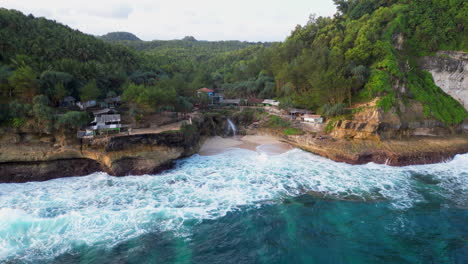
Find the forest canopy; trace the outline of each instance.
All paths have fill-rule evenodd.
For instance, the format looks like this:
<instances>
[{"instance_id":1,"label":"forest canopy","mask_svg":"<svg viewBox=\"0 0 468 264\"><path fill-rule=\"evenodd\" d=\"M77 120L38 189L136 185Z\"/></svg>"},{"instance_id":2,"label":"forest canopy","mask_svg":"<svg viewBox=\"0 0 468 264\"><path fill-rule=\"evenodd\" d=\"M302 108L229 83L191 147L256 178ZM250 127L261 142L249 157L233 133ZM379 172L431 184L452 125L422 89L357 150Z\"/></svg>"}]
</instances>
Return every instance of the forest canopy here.
<instances>
[{"instance_id":1,"label":"forest canopy","mask_svg":"<svg viewBox=\"0 0 468 264\"><path fill-rule=\"evenodd\" d=\"M112 95L123 95L124 100L141 111L160 111L166 109L186 109L196 102L196 90L203 87L220 90L229 98L276 98L286 106L300 107L323 113L351 107L356 103L378 99L378 106L386 111L408 99L420 101L424 106L426 114L449 124L457 124L467 117L467 113L460 104L437 87L429 74L419 69L418 60L421 56L432 55L439 50L468 50L468 40L466 32L468 5L464 0L334 0L338 11L333 17L319 17L311 15L306 25L297 25L282 43L254 43L235 41L200 41L189 35L181 40L160 41L141 41L135 35L125 32L114 32L101 37L87 35L53 21L24 14L14 10L0 9L0 87L2 107L0 122L11 121L34 115L33 106L56 108L65 97L72 96L82 101L103 99ZM408 88L405 92L397 88L402 85ZM69 120L78 120L76 113Z\"/></svg>"}]
</instances>

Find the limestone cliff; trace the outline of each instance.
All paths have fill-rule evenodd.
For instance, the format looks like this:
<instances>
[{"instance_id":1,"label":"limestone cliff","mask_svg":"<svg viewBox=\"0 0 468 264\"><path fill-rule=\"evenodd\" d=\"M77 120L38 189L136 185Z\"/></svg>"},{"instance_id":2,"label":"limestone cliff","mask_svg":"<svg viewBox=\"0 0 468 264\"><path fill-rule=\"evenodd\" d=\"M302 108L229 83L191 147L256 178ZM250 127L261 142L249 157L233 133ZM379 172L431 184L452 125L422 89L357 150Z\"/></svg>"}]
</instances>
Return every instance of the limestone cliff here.
<instances>
[{"instance_id":1,"label":"limestone cliff","mask_svg":"<svg viewBox=\"0 0 468 264\"><path fill-rule=\"evenodd\" d=\"M441 122L436 119L425 117L422 104L413 100L408 100L405 104L401 102L398 108L394 106L390 111L386 112L376 106L378 98L373 101L356 107L356 112L351 120L340 120L333 123L333 130L330 134L336 138L383 140L384 139L399 139L404 137L419 136L445 136L457 132L457 128L451 128L447 127Z\"/></svg>"},{"instance_id":2,"label":"limestone cliff","mask_svg":"<svg viewBox=\"0 0 468 264\"><path fill-rule=\"evenodd\" d=\"M47 180L60 177L77 176L87 175L97 171L104 171L115 176L151 174L170 167L174 160L196 153L201 138L197 128L189 133L185 131L172 131L155 134L119 136L79 140L61 135L42 135L30 133L26 134L11 131L2 133L0 137L0 182L22 182Z\"/></svg>"},{"instance_id":3,"label":"limestone cliff","mask_svg":"<svg viewBox=\"0 0 468 264\"><path fill-rule=\"evenodd\" d=\"M403 81L396 80L393 84L394 89L406 99L399 98L399 103L386 112L376 106L377 98L373 101L368 103L355 106L355 112L350 120L341 120L331 123L333 129L332 136L337 138L368 139L398 139L403 137L420 136L446 136L468 129L467 125L454 126L448 127L438 120L425 115L423 106L420 102L413 100L406 87ZM440 51L434 56L429 56L421 58L419 62L421 69L429 71L432 75L436 85L440 87L443 91L457 100L468 110L468 53L453 51Z\"/></svg>"},{"instance_id":4,"label":"limestone cliff","mask_svg":"<svg viewBox=\"0 0 468 264\"><path fill-rule=\"evenodd\" d=\"M431 73L437 86L438 86L445 92L457 100L468 110L468 53L457 51L440 51L434 56L423 57L420 62L421 67Z\"/></svg>"}]
</instances>

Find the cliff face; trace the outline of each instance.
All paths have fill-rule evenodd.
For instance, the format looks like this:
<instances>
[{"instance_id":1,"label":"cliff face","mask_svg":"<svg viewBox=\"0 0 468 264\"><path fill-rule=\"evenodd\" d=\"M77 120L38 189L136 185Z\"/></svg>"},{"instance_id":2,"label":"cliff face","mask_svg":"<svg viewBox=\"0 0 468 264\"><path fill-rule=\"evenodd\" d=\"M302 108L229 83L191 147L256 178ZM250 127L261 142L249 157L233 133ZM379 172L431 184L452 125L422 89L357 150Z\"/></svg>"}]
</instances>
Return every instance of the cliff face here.
<instances>
[{"instance_id":1,"label":"cliff face","mask_svg":"<svg viewBox=\"0 0 468 264\"><path fill-rule=\"evenodd\" d=\"M457 51L440 51L434 56L423 57L420 62L421 67L431 73L437 86L438 86L445 92L457 100L468 110L468 53Z\"/></svg>"},{"instance_id":2,"label":"cliff face","mask_svg":"<svg viewBox=\"0 0 468 264\"><path fill-rule=\"evenodd\" d=\"M398 105L386 112L376 107L377 99L372 102L358 106L359 111L353 115L353 120L343 120L334 122L332 136L338 138L369 139L396 139L404 137L419 136L444 136L452 134L468 128L466 124L459 127L448 127L436 119L425 116L423 106L418 102L407 98L404 102L400 101ZM421 68L431 73L437 86L438 86L445 92L457 100L468 110L468 53L453 51L439 51L436 56L430 56L421 58L419 63ZM396 81L393 89L401 94L405 94L408 92L403 82Z\"/></svg>"},{"instance_id":3,"label":"cliff face","mask_svg":"<svg viewBox=\"0 0 468 264\"><path fill-rule=\"evenodd\" d=\"M381 140L382 139L397 139L414 136L444 136L452 134L454 130L443 125L443 123L435 119L425 117L421 103L410 99L406 104L400 103L398 108L392 108L390 111L386 112L376 106L377 99L369 103L358 106L359 111L355 113L352 120L341 120L334 123L334 128L331 135L336 138L361 139Z\"/></svg>"},{"instance_id":4,"label":"cliff face","mask_svg":"<svg viewBox=\"0 0 468 264\"><path fill-rule=\"evenodd\" d=\"M153 174L171 166L174 160L196 153L201 138L196 128L193 133L173 132L165 132L157 134L136 135L78 140L73 138L66 138L60 135L45 135L18 133L2 133L0 140L0 182L15 182L42 181L60 177L79 176L87 175L97 171L105 171L114 176Z\"/></svg>"}]
</instances>

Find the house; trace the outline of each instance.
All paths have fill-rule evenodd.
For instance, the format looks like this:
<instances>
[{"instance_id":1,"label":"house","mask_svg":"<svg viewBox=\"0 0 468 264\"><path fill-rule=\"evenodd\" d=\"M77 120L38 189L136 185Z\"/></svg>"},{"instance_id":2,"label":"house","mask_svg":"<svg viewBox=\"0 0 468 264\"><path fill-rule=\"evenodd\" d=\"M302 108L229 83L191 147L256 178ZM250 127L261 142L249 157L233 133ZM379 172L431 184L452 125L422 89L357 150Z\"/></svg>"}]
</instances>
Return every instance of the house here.
<instances>
[{"instance_id":1,"label":"house","mask_svg":"<svg viewBox=\"0 0 468 264\"><path fill-rule=\"evenodd\" d=\"M304 122L318 124L322 124L324 121L323 117L319 115L305 114L302 118Z\"/></svg>"},{"instance_id":2,"label":"house","mask_svg":"<svg viewBox=\"0 0 468 264\"><path fill-rule=\"evenodd\" d=\"M120 114L102 114L98 116L95 116L95 119L90 124L90 125L89 129L93 131L95 135L97 133L107 132L111 131L120 132L122 127L121 122L121 118Z\"/></svg>"},{"instance_id":3,"label":"house","mask_svg":"<svg viewBox=\"0 0 468 264\"><path fill-rule=\"evenodd\" d=\"M76 99L74 97L70 96L65 96L67 97L64 97L61 103L61 106L64 107L70 107L75 105L76 103Z\"/></svg>"},{"instance_id":4,"label":"house","mask_svg":"<svg viewBox=\"0 0 468 264\"><path fill-rule=\"evenodd\" d=\"M87 101L83 103L79 102L76 103L77 106L82 110L84 110L90 107L93 107L97 105L96 101L94 100L90 100L92 101Z\"/></svg>"},{"instance_id":5,"label":"house","mask_svg":"<svg viewBox=\"0 0 468 264\"><path fill-rule=\"evenodd\" d=\"M224 94L215 92L212 98L212 104L221 104L223 102L224 98Z\"/></svg>"},{"instance_id":6,"label":"house","mask_svg":"<svg viewBox=\"0 0 468 264\"><path fill-rule=\"evenodd\" d=\"M301 117L307 114L308 114L312 113L308 110L295 108L290 108L288 112L290 116L299 117Z\"/></svg>"},{"instance_id":7,"label":"house","mask_svg":"<svg viewBox=\"0 0 468 264\"><path fill-rule=\"evenodd\" d=\"M280 104L280 102L272 99L266 99L261 102L265 105L263 106L273 106L278 107Z\"/></svg>"},{"instance_id":8,"label":"house","mask_svg":"<svg viewBox=\"0 0 468 264\"><path fill-rule=\"evenodd\" d=\"M224 99L222 103L223 105L230 106L234 106L239 107L241 102L241 99Z\"/></svg>"},{"instance_id":9,"label":"house","mask_svg":"<svg viewBox=\"0 0 468 264\"><path fill-rule=\"evenodd\" d=\"M264 100L263 99L253 98L249 98L247 101L248 105L251 106L261 106L265 105L263 103Z\"/></svg>"},{"instance_id":10,"label":"house","mask_svg":"<svg viewBox=\"0 0 468 264\"><path fill-rule=\"evenodd\" d=\"M214 90L213 90L206 88L202 88L197 90L197 94L200 96L202 94L206 94L210 97L213 97L214 95Z\"/></svg>"}]
</instances>

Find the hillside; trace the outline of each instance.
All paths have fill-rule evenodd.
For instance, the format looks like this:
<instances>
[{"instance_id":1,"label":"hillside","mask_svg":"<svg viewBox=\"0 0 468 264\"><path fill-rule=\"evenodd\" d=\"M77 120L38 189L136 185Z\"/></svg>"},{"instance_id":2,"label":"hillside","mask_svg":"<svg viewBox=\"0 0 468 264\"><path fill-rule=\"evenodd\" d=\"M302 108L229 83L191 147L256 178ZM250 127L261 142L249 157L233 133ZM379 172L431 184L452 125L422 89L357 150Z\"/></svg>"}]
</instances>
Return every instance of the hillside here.
<instances>
[{"instance_id":1,"label":"hillside","mask_svg":"<svg viewBox=\"0 0 468 264\"><path fill-rule=\"evenodd\" d=\"M311 109L329 117L353 118L346 114L346 109L358 103L371 101L379 97L377 106L385 111L401 112L406 104L410 104L415 100L423 104L424 116L438 119L446 125L459 124L468 115L461 104L446 94L434 84L431 74L423 70L418 61L422 56L433 55L440 50L453 50L468 51L468 40L466 31L468 6L467 2L462 0L447 1L441 0L422 1L388 0L375 1L371 0L335 0L338 12L333 18L312 16L306 25L296 27L286 41L256 54L254 59L246 62L243 71L244 78L227 86L234 92L242 88L246 78L255 79L262 73L274 78L276 85L276 96L281 99L284 106L293 106Z\"/></svg>"},{"instance_id":2,"label":"hillside","mask_svg":"<svg viewBox=\"0 0 468 264\"><path fill-rule=\"evenodd\" d=\"M131 33L117 32L106 35L107 42L47 19L24 15L18 11L0 9L0 86L2 90L1 101L10 103L15 102L31 106L35 97L44 95L48 101L46 105L56 107L65 96L71 95L80 100L102 99L109 96L120 95L131 107L135 117L143 113L157 112L166 109L187 109L201 102L194 92L201 87L224 88L225 98L278 98L282 108L296 107L305 108L323 115L334 124L341 120L351 120L362 110L358 106L375 102L375 106L386 114L404 121L391 123L394 127L406 127L408 122L431 123L440 126L457 126L468 116L462 105L438 87L424 65L419 64L424 56L436 62L441 50L467 51L467 2L462 0L407 1L403 0L335 0L339 12L333 17L311 17L306 25L296 27L283 43L255 43L236 41L201 41L189 36L181 40L138 41ZM19 106L10 104L8 113L25 112L24 116L32 117L31 111L17 111ZM4 114L0 120L11 122L17 117ZM411 108L419 109L420 113L404 113ZM459 76L448 72L447 76ZM451 87L443 87L448 91L452 91Z\"/></svg>"},{"instance_id":3,"label":"hillside","mask_svg":"<svg viewBox=\"0 0 468 264\"><path fill-rule=\"evenodd\" d=\"M99 37L100 39L111 42L114 41L142 41L137 36L131 33L127 32L111 32Z\"/></svg>"},{"instance_id":4,"label":"hillside","mask_svg":"<svg viewBox=\"0 0 468 264\"><path fill-rule=\"evenodd\" d=\"M19 56L23 56L22 59L35 70L42 71L51 67L57 70L64 70L67 66L64 64L83 63L113 64L114 67L120 67L127 71L135 69L140 62L136 53L122 46L112 45L106 43L90 35L85 34L54 21L43 18L36 18L31 15L27 16L18 11L0 8L0 32L1 50L0 63L4 64L8 64L13 60L17 60ZM82 76L86 78L90 76Z\"/></svg>"}]
</instances>

